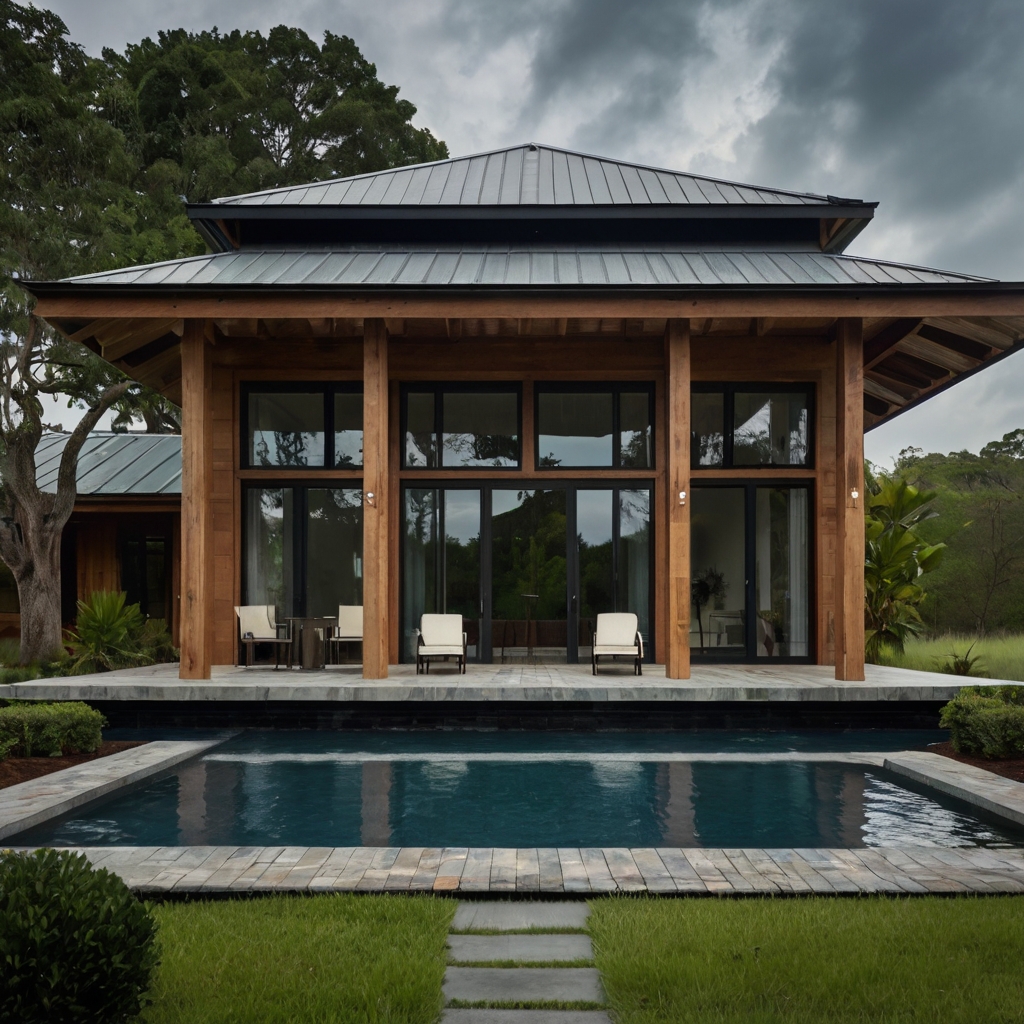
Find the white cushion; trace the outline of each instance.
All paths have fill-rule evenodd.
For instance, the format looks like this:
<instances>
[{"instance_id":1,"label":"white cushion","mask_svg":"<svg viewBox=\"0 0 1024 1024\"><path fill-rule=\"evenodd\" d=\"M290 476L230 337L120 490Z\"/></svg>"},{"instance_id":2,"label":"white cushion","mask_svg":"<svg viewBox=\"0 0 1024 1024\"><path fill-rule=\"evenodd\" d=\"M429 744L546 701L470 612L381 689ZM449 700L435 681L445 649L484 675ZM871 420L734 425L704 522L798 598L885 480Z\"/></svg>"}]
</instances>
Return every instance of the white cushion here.
<instances>
[{"instance_id":1,"label":"white cushion","mask_svg":"<svg viewBox=\"0 0 1024 1024\"><path fill-rule=\"evenodd\" d=\"M608 647L624 647L635 648L637 641L638 618L636 614L630 613L601 613L597 617L595 649L598 653L613 653L609 651L602 652L601 648Z\"/></svg>"},{"instance_id":2,"label":"white cushion","mask_svg":"<svg viewBox=\"0 0 1024 1024\"><path fill-rule=\"evenodd\" d=\"M277 639L276 614L275 606L236 606L235 610L239 620L240 637L244 637L246 633L251 633L254 639Z\"/></svg>"},{"instance_id":3,"label":"white cushion","mask_svg":"<svg viewBox=\"0 0 1024 1024\"><path fill-rule=\"evenodd\" d=\"M595 645L593 652L596 655L613 655L636 656L639 652L639 647L635 644L631 646L603 645Z\"/></svg>"},{"instance_id":4,"label":"white cushion","mask_svg":"<svg viewBox=\"0 0 1024 1024\"><path fill-rule=\"evenodd\" d=\"M421 619L420 630L422 638L422 642L425 647L457 647L456 653L462 653L463 635L463 617L458 614L422 614Z\"/></svg>"},{"instance_id":5,"label":"white cushion","mask_svg":"<svg viewBox=\"0 0 1024 1024\"><path fill-rule=\"evenodd\" d=\"M461 644L457 646L442 645L420 646L417 652L420 656L461 656L463 653L463 648Z\"/></svg>"},{"instance_id":6,"label":"white cushion","mask_svg":"<svg viewBox=\"0 0 1024 1024\"><path fill-rule=\"evenodd\" d=\"M335 637L341 639L363 639L363 606L350 606L338 605L338 619Z\"/></svg>"}]
</instances>

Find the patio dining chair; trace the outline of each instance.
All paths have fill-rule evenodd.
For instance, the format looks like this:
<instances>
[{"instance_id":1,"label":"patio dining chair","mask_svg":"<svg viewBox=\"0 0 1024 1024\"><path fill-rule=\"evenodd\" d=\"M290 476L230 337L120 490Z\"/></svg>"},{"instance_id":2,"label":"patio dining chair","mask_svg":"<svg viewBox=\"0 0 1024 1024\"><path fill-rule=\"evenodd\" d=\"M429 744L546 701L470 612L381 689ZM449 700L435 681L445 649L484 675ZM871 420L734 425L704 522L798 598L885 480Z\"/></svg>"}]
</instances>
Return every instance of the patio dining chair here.
<instances>
[{"instance_id":1,"label":"patio dining chair","mask_svg":"<svg viewBox=\"0 0 1024 1024\"><path fill-rule=\"evenodd\" d=\"M467 634L463 631L463 617L458 614L427 614L421 616L420 628L417 632L416 667L417 674L429 672L430 660L443 660L447 662L450 658L456 658L460 673L465 674L466 668Z\"/></svg>"},{"instance_id":2,"label":"patio dining chair","mask_svg":"<svg viewBox=\"0 0 1024 1024\"><path fill-rule=\"evenodd\" d=\"M254 650L258 643L273 646L275 657L275 671L280 667L280 656L283 648L286 658L287 667L292 668L292 640L289 630L284 637L279 634L275 606L236 606L235 610L239 623L239 640L245 651L245 667L252 667Z\"/></svg>"},{"instance_id":3,"label":"patio dining chair","mask_svg":"<svg viewBox=\"0 0 1024 1024\"><path fill-rule=\"evenodd\" d=\"M337 664L338 653L342 645L350 643L361 643L363 639L363 606L353 606L339 605L337 621L328 640L332 664Z\"/></svg>"},{"instance_id":4,"label":"patio dining chair","mask_svg":"<svg viewBox=\"0 0 1024 1024\"><path fill-rule=\"evenodd\" d=\"M642 638L638 630L638 616L632 613L603 613L597 615L596 631L593 638L592 657L592 674L597 675L599 657L628 657L634 660L634 675L642 676L643 645Z\"/></svg>"}]
</instances>

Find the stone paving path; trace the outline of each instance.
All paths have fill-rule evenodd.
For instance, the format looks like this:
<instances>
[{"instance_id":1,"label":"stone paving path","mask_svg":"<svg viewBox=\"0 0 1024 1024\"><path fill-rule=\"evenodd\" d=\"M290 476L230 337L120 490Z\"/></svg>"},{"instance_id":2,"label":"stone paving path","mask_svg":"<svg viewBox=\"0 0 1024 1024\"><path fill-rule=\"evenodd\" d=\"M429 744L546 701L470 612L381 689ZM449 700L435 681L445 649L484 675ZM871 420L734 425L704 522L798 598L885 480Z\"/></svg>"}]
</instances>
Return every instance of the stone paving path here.
<instances>
[{"instance_id":1,"label":"stone paving path","mask_svg":"<svg viewBox=\"0 0 1024 1024\"><path fill-rule=\"evenodd\" d=\"M114 871L139 893L307 892L316 891L425 891L471 893L568 893L584 895L622 891L668 894L911 893L1024 893L1024 848L882 847L847 849L568 848L516 849L512 848L264 847L174 847L90 847L81 849L95 865Z\"/></svg>"},{"instance_id":2,"label":"stone paving path","mask_svg":"<svg viewBox=\"0 0 1024 1024\"><path fill-rule=\"evenodd\" d=\"M589 907L583 902L533 902L472 904L460 903L453 920L449 946L451 964L446 972L443 988L446 1009L443 1019L448 1024L611 1024L604 1009L605 998L598 971L593 965L593 952L589 936L581 933L589 916ZM547 934L529 934L530 929L546 929ZM558 1004L577 1004L575 1009L560 1009Z\"/></svg>"}]
</instances>

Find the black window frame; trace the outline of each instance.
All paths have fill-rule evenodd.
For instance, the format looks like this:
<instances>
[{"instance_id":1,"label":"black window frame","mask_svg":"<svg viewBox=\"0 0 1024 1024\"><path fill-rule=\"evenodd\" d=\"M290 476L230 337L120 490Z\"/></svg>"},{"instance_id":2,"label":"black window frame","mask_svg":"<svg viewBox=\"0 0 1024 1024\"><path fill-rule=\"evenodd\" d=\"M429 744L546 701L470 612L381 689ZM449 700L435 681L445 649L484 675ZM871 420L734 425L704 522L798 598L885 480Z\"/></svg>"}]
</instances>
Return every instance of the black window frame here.
<instances>
[{"instance_id":1,"label":"black window frame","mask_svg":"<svg viewBox=\"0 0 1024 1024\"><path fill-rule=\"evenodd\" d=\"M309 562L309 534L308 491L313 490L356 490L363 493L363 477L344 479L297 479L293 476L280 480L252 479L243 481L241 506L243 521L241 541L240 590L244 602L250 600L248 589L245 524L245 509L248 492L253 490L290 488L295 492L291 538L293 554L293 585L296 607L292 615L282 615L285 619L307 617ZM365 567L363 579L365 584Z\"/></svg>"},{"instance_id":2,"label":"black window frame","mask_svg":"<svg viewBox=\"0 0 1024 1024\"><path fill-rule=\"evenodd\" d=\"M427 473L441 471L509 473L523 471L523 393L522 382L517 381L503 382L414 382L402 384L400 388L400 424L399 428L401 452L400 466L402 470ZM516 420L518 456L515 464L510 466L472 466L444 464L443 425L443 397L446 393L477 394L514 394L516 399ZM434 402L434 435L436 439L438 466L411 466L406 463L406 444L408 417L408 398L409 394L432 394Z\"/></svg>"},{"instance_id":3,"label":"black window frame","mask_svg":"<svg viewBox=\"0 0 1024 1024\"><path fill-rule=\"evenodd\" d=\"M555 473L567 470L587 470L608 472L619 470L650 472L656 469L656 441L655 386L653 382L569 382L546 381L534 383L534 464L537 471ZM539 396L545 393L612 394L612 464L604 467L593 464L545 466L541 464L540 441L540 409ZM649 466L625 467L621 465L621 405L620 400L622 393L642 393L648 394L649 425L651 440L651 462Z\"/></svg>"},{"instance_id":4,"label":"black window frame","mask_svg":"<svg viewBox=\"0 0 1024 1024\"><path fill-rule=\"evenodd\" d=\"M362 394L364 389L362 381L340 382L293 381L275 381L269 382L251 381L240 384L240 464L242 469L257 469L271 474L286 473L309 469L363 472L364 463L347 466L335 466L335 410L334 396L339 393ZM320 395L324 404L324 461L322 465L290 466L266 466L252 463L250 457L249 414L249 399L252 394L276 394L292 393Z\"/></svg>"},{"instance_id":5,"label":"black window frame","mask_svg":"<svg viewBox=\"0 0 1024 1024\"><path fill-rule=\"evenodd\" d=\"M802 383L765 381L753 382L702 382L691 382L691 394L723 393L723 460L721 465L705 465L697 462L697 448L693 443L693 434L691 429L691 470L709 471L738 469L756 474L790 469L815 470L816 440L816 385L811 382ZM757 394L796 394L805 396L808 417L807 459L802 463L746 463L738 465L734 464L735 394Z\"/></svg>"}]
</instances>

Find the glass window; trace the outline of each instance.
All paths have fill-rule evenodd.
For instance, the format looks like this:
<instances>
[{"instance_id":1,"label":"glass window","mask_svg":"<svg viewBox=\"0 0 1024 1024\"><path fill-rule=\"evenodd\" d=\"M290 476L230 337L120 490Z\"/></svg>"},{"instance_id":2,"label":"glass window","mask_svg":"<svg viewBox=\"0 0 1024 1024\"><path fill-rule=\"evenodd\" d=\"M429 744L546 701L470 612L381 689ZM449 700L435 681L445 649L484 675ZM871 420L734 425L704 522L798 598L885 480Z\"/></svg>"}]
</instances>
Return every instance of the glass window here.
<instances>
[{"instance_id":1,"label":"glass window","mask_svg":"<svg viewBox=\"0 0 1024 1024\"><path fill-rule=\"evenodd\" d=\"M273 605L276 609L279 622L283 616L295 615L295 504L293 488L247 488L245 492L245 592L244 603L248 605Z\"/></svg>"},{"instance_id":2,"label":"glass window","mask_svg":"<svg viewBox=\"0 0 1024 1024\"><path fill-rule=\"evenodd\" d=\"M248 413L249 445L249 465L256 467L286 466L291 467L324 466L324 410L322 401L317 401L319 396L297 391L293 392L254 392L249 394Z\"/></svg>"},{"instance_id":3,"label":"glass window","mask_svg":"<svg viewBox=\"0 0 1024 1024\"><path fill-rule=\"evenodd\" d=\"M804 657L810 654L809 637L809 607L808 490L804 488L759 488L756 493L755 532L755 576L757 627L757 657Z\"/></svg>"},{"instance_id":4,"label":"glass window","mask_svg":"<svg viewBox=\"0 0 1024 1024\"><path fill-rule=\"evenodd\" d=\"M433 392L409 392L406 396L405 466L412 468L437 466L437 442L435 428L435 397Z\"/></svg>"},{"instance_id":5,"label":"glass window","mask_svg":"<svg viewBox=\"0 0 1024 1024\"><path fill-rule=\"evenodd\" d=\"M454 391L443 394L443 444L442 465L449 467L504 467L517 466L519 462L518 412L518 395L510 392L489 392L477 393Z\"/></svg>"},{"instance_id":6,"label":"glass window","mask_svg":"<svg viewBox=\"0 0 1024 1024\"><path fill-rule=\"evenodd\" d=\"M363 394L358 392L339 392L334 394L334 466L341 468L354 468L363 466Z\"/></svg>"},{"instance_id":7,"label":"glass window","mask_svg":"<svg viewBox=\"0 0 1024 1024\"><path fill-rule=\"evenodd\" d=\"M619 445L620 465L624 468L650 468L654 465L652 444L651 411L650 407L651 399L650 392L645 390L637 392L622 392L619 396L620 409L619 424Z\"/></svg>"},{"instance_id":8,"label":"glass window","mask_svg":"<svg viewBox=\"0 0 1024 1024\"><path fill-rule=\"evenodd\" d=\"M691 404L691 462L694 467L722 467L724 463L724 409L725 395L720 392L693 392Z\"/></svg>"},{"instance_id":9,"label":"glass window","mask_svg":"<svg viewBox=\"0 0 1024 1024\"><path fill-rule=\"evenodd\" d=\"M806 396L798 393L751 393L737 392L734 397L733 436L733 464L737 466L758 465L806 465L808 452L808 412Z\"/></svg>"},{"instance_id":10,"label":"glass window","mask_svg":"<svg viewBox=\"0 0 1024 1024\"><path fill-rule=\"evenodd\" d=\"M609 392L597 393L540 391L537 396L539 466L546 467L613 466L613 394Z\"/></svg>"}]
</instances>

